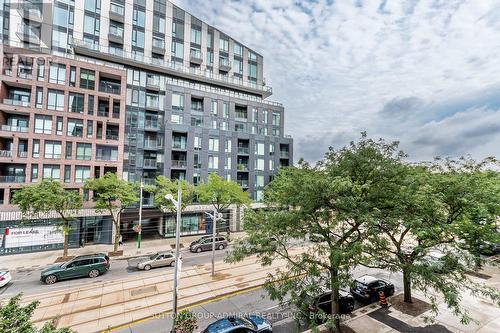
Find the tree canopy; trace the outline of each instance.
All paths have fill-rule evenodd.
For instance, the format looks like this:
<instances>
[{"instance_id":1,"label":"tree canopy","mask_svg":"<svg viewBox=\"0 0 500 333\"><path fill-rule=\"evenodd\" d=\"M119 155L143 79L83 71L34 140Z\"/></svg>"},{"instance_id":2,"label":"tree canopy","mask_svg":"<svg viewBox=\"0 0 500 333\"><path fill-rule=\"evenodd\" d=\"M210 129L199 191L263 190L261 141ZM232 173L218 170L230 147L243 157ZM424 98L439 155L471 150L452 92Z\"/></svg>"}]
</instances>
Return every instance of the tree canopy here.
<instances>
[{"instance_id":1,"label":"tree canopy","mask_svg":"<svg viewBox=\"0 0 500 333\"><path fill-rule=\"evenodd\" d=\"M195 190L193 185L186 181L172 180L164 176L158 176L154 186L148 186L147 191L154 193L154 200L155 206L162 210L172 212L176 212L176 208L173 203L165 198L166 194L171 194L175 200L178 200L178 192L179 184L182 190L181 203L181 209L183 210L187 206L193 202L193 198L195 194Z\"/></svg>"},{"instance_id":2,"label":"tree canopy","mask_svg":"<svg viewBox=\"0 0 500 333\"><path fill-rule=\"evenodd\" d=\"M197 192L200 202L213 205L215 209L219 213L233 204L239 205L250 204L251 201L247 192L242 189L240 185L233 181L229 181L224 179L215 173L210 173L208 177L208 182L197 185Z\"/></svg>"}]
</instances>

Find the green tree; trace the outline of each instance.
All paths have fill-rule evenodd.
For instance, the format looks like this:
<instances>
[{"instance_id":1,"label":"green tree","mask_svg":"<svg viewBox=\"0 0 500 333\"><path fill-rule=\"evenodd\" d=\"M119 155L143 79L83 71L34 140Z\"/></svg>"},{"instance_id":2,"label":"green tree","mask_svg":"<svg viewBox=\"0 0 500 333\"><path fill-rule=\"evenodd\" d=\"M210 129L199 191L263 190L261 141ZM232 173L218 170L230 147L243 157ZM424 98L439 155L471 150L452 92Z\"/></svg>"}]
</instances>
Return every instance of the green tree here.
<instances>
[{"instance_id":1,"label":"green tree","mask_svg":"<svg viewBox=\"0 0 500 333\"><path fill-rule=\"evenodd\" d=\"M339 150L330 149L324 160L314 167L302 162L296 167L282 169L272 182L265 188L264 199L268 209L245 213L244 228L249 238L236 243L226 260L232 262L240 260L255 253L262 265L270 265L280 259L287 264L267 279L266 288L271 298L282 302L289 297L296 304L303 303L304 292L316 294L323 288L331 290L332 306L328 322L333 329L340 330L339 305L339 289L351 284L351 269L355 267L363 255L364 239L368 224L372 219L375 208L372 204L385 195L385 189L382 180L389 178L387 164L398 163L403 156L397 151L397 143L387 144L381 141L376 142L368 139L364 134L361 140ZM307 235L314 235L317 241L305 247L302 241L307 239Z\"/></svg>"},{"instance_id":2,"label":"green tree","mask_svg":"<svg viewBox=\"0 0 500 333\"><path fill-rule=\"evenodd\" d=\"M5 333L74 333L74 331L68 328L63 328L57 329L52 321L46 323L43 327L39 329L34 326L31 320L34 311L39 304L39 300L24 306L18 305L22 294L18 294L10 299L7 303L3 305L0 302L0 332Z\"/></svg>"},{"instance_id":3,"label":"green tree","mask_svg":"<svg viewBox=\"0 0 500 333\"><path fill-rule=\"evenodd\" d=\"M43 180L42 182L33 185L25 186L20 190L15 192L13 199L13 203L18 205L24 217L31 218L37 215L46 214L50 212L54 212L61 218L58 227L64 235L63 257L67 257L68 253L68 240L71 227L70 222L74 220L74 216L77 210L82 207L82 199L78 191L68 190L64 189L60 182L49 180Z\"/></svg>"},{"instance_id":4,"label":"green tree","mask_svg":"<svg viewBox=\"0 0 500 333\"><path fill-rule=\"evenodd\" d=\"M188 310L183 310L178 313L176 318L175 319L175 329L176 333L190 333L194 332L194 330L198 328L197 323L197 319L193 312L192 312Z\"/></svg>"},{"instance_id":5,"label":"green tree","mask_svg":"<svg viewBox=\"0 0 500 333\"><path fill-rule=\"evenodd\" d=\"M165 197L167 194L171 194L175 200L178 200L178 189L180 184L182 190L181 203L181 210L184 210L186 206L187 206L193 202L193 197L195 193L194 186L186 181L172 180L163 176L158 176L154 186L148 186L145 190L149 192L154 193L154 202L156 207L164 211L172 212L172 213L176 212L176 208L171 201L166 199Z\"/></svg>"},{"instance_id":6,"label":"green tree","mask_svg":"<svg viewBox=\"0 0 500 333\"><path fill-rule=\"evenodd\" d=\"M113 223L116 231L114 241L114 252L118 251L120 235L120 216L123 210L137 203L139 199L136 187L131 183L119 178L115 173L111 173L107 172L103 177L91 179L88 179L85 184L85 189L93 191L93 200L95 203L97 210L108 212L112 218Z\"/></svg>"},{"instance_id":7,"label":"green tree","mask_svg":"<svg viewBox=\"0 0 500 333\"><path fill-rule=\"evenodd\" d=\"M383 182L387 184L387 190L384 200L376 204L378 214L369 228L365 251L369 259L364 264L403 272L404 302L412 303L412 289L416 287L421 290L433 289L441 293L447 305L465 324L471 319L460 305L460 294L464 288L475 294L482 294L497 302L500 295L498 291L473 282L466 274L474 264L479 265L483 260L479 255L478 247L486 240L496 236L496 220L500 213L499 180L498 173L484 169L491 159L478 163L465 159L458 161L446 160L443 164L439 161L428 165L415 165L401 164L391 166L397 176ZM432 258L430 254L437 251L444 256L440 259ZM430 296L434 311L436 313L435 298Z\"/></svg>"},{"instance_id":8,"label":"green tree","mask_svg":"<svg viewBox=\"0 0 500 333\"><path fill-rule=\"evenodd\" d=\"M248 193L243 190L240 185L233 181L228 181L219 176L215 173L210 173L208 177L208 182L201 184L197 187L197 192L200 202L206 204L211 204L217 213L221 213L231 205L234 204L239 206L242 205L247 205L251 203Z\"/></svg>"}]
</instances>

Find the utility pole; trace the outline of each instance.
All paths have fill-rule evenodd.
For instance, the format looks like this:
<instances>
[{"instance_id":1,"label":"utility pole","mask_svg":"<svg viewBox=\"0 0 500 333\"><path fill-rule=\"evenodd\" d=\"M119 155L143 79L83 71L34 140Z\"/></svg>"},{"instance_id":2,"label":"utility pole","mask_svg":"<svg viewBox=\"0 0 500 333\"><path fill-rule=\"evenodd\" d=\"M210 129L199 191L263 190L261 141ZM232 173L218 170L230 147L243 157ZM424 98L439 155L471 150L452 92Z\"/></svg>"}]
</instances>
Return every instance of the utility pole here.
<instances>
[{"instance_id":1,"label":"utility pole","mask_svg":"<svg viewBox=\"0 0 500 333\"><path fill-rule=\"evenodd\" d=\"M172 313L173 321L172 326L171 333L175 333L175 323L177 315L177 306L178 288L180 277L180 271L181 267L180 258L180 235L181 213L181 206L182 194L181 183L179 182L177 201L173 198L172 194L168 194L164 197L173 203L176 208L177 215L176 220L176 236L175 257L174 278L173 301L173 306Z\"/></svg>"},{"instance_id":2,"label":"utility pole","mask_svg":"<svg viewBox=\"0 0 500 333\"><path fill-rule=\"evenodd\" d=\"M137 246L139 250L141 247L142 227L142 219L143 199L143 181L141 178L140 189L140 194L139 213L139 220L138 231Z\"/></svg>"}]
</instances>

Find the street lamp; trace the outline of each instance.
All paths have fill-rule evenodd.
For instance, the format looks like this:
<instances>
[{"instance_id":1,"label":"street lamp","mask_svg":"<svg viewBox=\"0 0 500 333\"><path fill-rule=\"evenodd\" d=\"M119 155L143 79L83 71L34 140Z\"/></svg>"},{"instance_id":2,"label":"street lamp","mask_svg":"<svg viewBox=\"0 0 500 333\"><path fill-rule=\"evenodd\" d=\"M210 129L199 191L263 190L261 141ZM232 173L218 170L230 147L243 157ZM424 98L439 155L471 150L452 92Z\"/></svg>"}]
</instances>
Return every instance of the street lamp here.
<instances>
[{"instance_id":1,"label":"street lamp","mask_svg":"<svg viewBox=\"0 0 500 333\"><path fill-rule=\"evenodd\" d=\"M172 328L171 332L174 333L175 331L175 321L177 314L177 303L178 289L180 274L181 265L179 256L180 248L180 234L181 214L181 210L182 190L179 182L178 194L177 196L178 200L175 200L172 194L166 194L165 199L172 202L176 208L177 215L176 220L176 228L175 257L174 278L173 301L173 308L172 312L173 318Z\"/></svg>"},{"instance_id":2,"label":"street lamp","mask_svg":"<svg viewBox=\"0 0 500 333\"><path fill-rule=\"evenodd\" d=\"M212 277L214 277L215 273L215 247L216 241L215 243L216 235L216 224L217 220L223 220L222 213L217 213L217 210L214 210L214 213L212 214L205 212L206 215L212 218L213 223L212 224L212 273Z\"/></svg>"}]
</instances>

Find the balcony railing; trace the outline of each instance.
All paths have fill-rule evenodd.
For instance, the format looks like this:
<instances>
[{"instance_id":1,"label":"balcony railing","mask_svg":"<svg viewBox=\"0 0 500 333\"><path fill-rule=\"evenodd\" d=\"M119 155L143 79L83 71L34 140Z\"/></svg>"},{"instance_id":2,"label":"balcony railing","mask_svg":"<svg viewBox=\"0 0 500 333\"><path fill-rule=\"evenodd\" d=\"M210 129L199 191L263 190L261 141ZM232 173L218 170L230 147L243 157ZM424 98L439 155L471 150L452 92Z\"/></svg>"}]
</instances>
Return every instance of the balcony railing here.
<instances>
[{"instance_id":1,"label":"balcony railing","mask_svg":"<svg viewBox=\"0 0 500 333\"><path fill-rule=\"evenodd\" d=\"M29 107L30 106L30 102L28 101L17 100L11 99L3 99L2 103L5 104L9 105L25 107Z\"/></svg>"},{"instance_id":2,"label":"balcony railing","mask_svg":"<svg viewBox=\"0 0 500 333\"><path fill-rule=\"evenodd\" d=\"M123 28L119 28L114 26L110 26L109 29L109 34L110 34L120 39L124 38L123 37L123 35L124 31Z\"/></svg>"},{"instance_id":3,"label":"balcony railing","mask_svg":"<svg viewBox=\"0 0 500 333\"><path fill-rule=\"evenodd\" d=\"M146 168L157 168L158 164L156 160L157 159L144 159L143 166Z\"/></svg>"},{"instance_id":4,"label":"balcony railing","mask_svg":"<svg viewBox=\"0 0 500 333\"><path fill-rule=\"evenodd\" d=\"M151 87L158 88L160 87L160 81L159 77L148 77L146 81L146 83L147 87Z\"/></svg>"},{"instance_id":5,"label":"balcony railing","mask_svg":"<svg viewBox=\"0 0 500 333\"><path fill-rule=\"evenodd\" d=\"M238 164L237 166L237 170L240 171L248 171L248 165L246 164Z\"/></svg>"},{"instance_id":6,"label":"balcony railing","mask_svg":"<svg viewBox=\"0 0 500 333\"><path fill-rule=\"evenodd\" d=\"M108 93L117 94L119 95L121 91L121 86L118 84L107 82L100 82L99 87L99 91Z\"/></svg>"},{"instance_id":7,"label":"balcony railing","mask_svg":"<svg viewBox=\"0 0 500 333\"><path fill-rule=\"evenodd\" d=\"M26 133L30 130L29 129L28 127L23 127L8 125L1 125L1 129L2 131L17 132Z\"/></svg>"},{"instance_id":8,"label":"balcony railing","mask_svg":"<svg viewBox=\"0 0 500 333\"><path fill-rule=\"evenodd\" d=\"M12 151L10 150L0 150L0 157L12 157Z\"/></svg>"},{"instance_id":9,"label":"balcony railing","mask_svg":"<svg viewBox=\"0 0 500 333\"><path fill-rule=\"evenodd\" d=\"M146 108L158 110L156 109L159 109L159 100L157 99L146 99Z\"/></svg>"},{"instance_id":10,"label":"balcony railing","mask_svg":"<svg viewBox=\"0 0 500 333\"><path fill-rule=\"evenodd\" d=\"M145 141L144 144L144 148L149 149L157 149L159 147L155 141Z\"/></svg>"},{"instance_id":11,"label":"balcony railing","mask_svg":"<svg viewBox=\"0 0 500 333\"><path fill-rule=\"evenodd\" d=\"M18 157L23 158L27 158L28 156L28 152L26 151L19 151L18 153Z\"/></svg>"},{"instance_id":12,"label":"balcony railing","mask_svg":"<svg viewBox=\"0 0 500 333\"><path fill-rule=\"evenodd\" d=\"M268 93L272 93L272 88L267 86L264 84L256 84L255 82L247 81L243 81L239 78L231 77L227 75L221 75L215 72L201 69L194 71L188 66L184 66L170 61L146 56L139 54L124 51L118 54L110 52L109 48L103 45L97 45L81 40L73 39L74 46L84 48L99 53L111 54L115 56L123 59L123 61L132 61L149 65L158 66L158 67L181 72L188 74L192 74L209 79L223 82L249 88Z\"/></svg>"},{"instance_id":13,"label":"balcony railing","mask_svg":"<svg viewBox=\"0 0 500 333\"><path fill-rule=\"evenodd\" d=\"M143 184L148 185L155 185L156 183L156 179L143 179Z\"/></svg>"},{"instance_id":14,"label":"balcony railing","mask_svg":"<svg viewBox=\"0 0 500 333\"><path fill-rule=\"evenodd\" d=\"M184 142L172 142L172 148L175 149L187 149L187 144Z\"/></svg>"},{"instance_id":15,"label":"balcony railing","mask_svg":"<svg viewBox=\"0 0 500 333\"><path fill-rule=\"evenodd\" d=\"M238 147L238 154L243 154L248 155L249 153L249 148L247 147Z\"/></svg>"},{"instance_id":16,"label":"balcony railing","mask_svg":"<svg viewBox=\"0 0 500 333\"><path fill-rule=\"evenodd\" d=\"M229 71L231 68L231 61L227 58L219 58L219 69L225 71Z\"/></svg>"},{"instance_id":17,"label":"balcony railing","mask_svg":"<svg viewBox=\"0 0 500 333\"><path fill-rule=\"evenodd\" d=\"M280 158L289 158L289 152L287 151L280 151Z\"/></svg>"},{"instance_id":18,"label":"balcony railing","mask_svg":"<svg viewBox=\"0 0 500 333\"><path fill-rule=\"evenodd\" d=\"M26 177L24 176L0 176L0 183L24 183L26 179Z\"/></svg>"},{"instance_id":19,"label":"balcony railing","mask_svg":"<svg viewBox=\"0 0 500 333\"><path fill-rule=\"evenodd\" d=\"M106 139L108 140L112 140L116 141L119 140L119 135L115 134L107 133L106 135Z\"/></svg>"},{"instance_id":20,"label":"balcony railing","mask_svg":"<svg viewBox=\"0 0 500 333\"><path fill-rule=\"evenodd\" d=\"M187 161L185 160L172 160L172 168L186 168L187 166Z\"/></svg>"},{"instance_id":21,"label":"balcony railing","mask_svg":"<svg viewBox=\"0 0 500 333\"><path fill-rule=\"evenodd\" d=\"M110 12L119 16L124 16L124 12L125 10L123 6L119 6L113 3L111 3L110 8Z\"/></svg>"},{"instance_id":22,"label":"balcony railing","mask_svg":"<svg viewBox=\"0 0 500 333\"><path fill-rule=\"evenodd\" d=\"M159 130L159 126L158 121L154 120L146 120L144 125L145 129Z\"/></svg>"},{"instance_id":23,"label":"balcony railing","mask_svg":"<svg viewBox=\"0 0 500 333\"><path fill-rule=\"evenodd\" d=\"M243 188L248 188L248 180L237 180L237 183Z\"/></svg>"}]
</instances>

